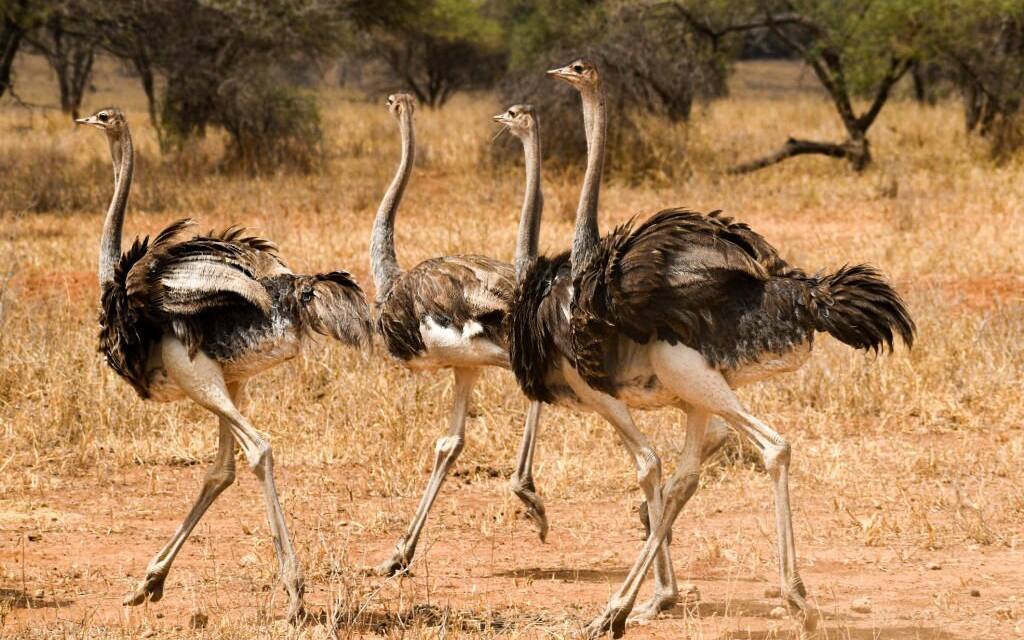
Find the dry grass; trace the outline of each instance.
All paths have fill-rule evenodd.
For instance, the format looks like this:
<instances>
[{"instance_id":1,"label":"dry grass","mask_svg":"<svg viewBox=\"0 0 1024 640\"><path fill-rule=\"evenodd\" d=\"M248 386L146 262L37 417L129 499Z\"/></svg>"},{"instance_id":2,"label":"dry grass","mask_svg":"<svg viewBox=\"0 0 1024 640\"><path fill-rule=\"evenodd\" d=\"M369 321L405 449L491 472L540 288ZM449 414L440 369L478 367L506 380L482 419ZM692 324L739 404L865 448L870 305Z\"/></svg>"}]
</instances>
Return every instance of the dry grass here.
<instances>
[{"instance_id":1,"label":"dry grass","mask_svg":"<svg viewBox=\"0 0 1024 640\"><path fill-rule=\"evenodd\" d=\"M779 93L777 69L744 69L737 96L706 109L686 130L650 132L686 141L687 179L609 185L602 197L604 228L669 204L725 210L765 233L792 262L812 270L863 261L883 267L905 294L921 332L915 352L874 359L822 338L811 363L798 374L743 392L753 410L793 442L797 539L812 592L830 616L825 637L1002 637L1022 631L1021 568L1024 521L1024 354L1024 164L993 167L962 133L957 107L891 104L872 133L877 166L860 176L827 159L800 159L748 177L726 177L723 167L774 147L789 135L839 137L837 120L814 91ZM189 404L145 405L101 363L95 351L96 257L101 218L111 186L105 144L94 131L74 131L62 116L5 106L0 114L0 560L0 637L326 637L324 624L289 632L277 619L282 605L254 482L244 477L209 515L171 573L165 603L122 614L116 600L183 514L216 443L210 416ZM403 526L423 485L450 398L448 375L413 375L378 357L368 363L332 344L253 381L253 422L273 436L283 496L315 600L358 620L341 635L382 634L391 637L561 637L594 614L609 592L605 581L551 580L521 568L552 565L579 571L612 567L611 585L636 551L633 471L607 424L557 408L546 413L538 450L538 481L561 541L539 550L501 484L511 468L525 406L508 373L490 372L479 387L467 446L430 522L417 579L384 583L357 575L354 568L383 556ZM383 107L325 92L322 99L330 160L322 174L251 179L215 171L220 139L209 139L187 157L160 158L135 86L106 69L88 106L117 102L128 109L140 157L125 236L154 232L173 219L188 215L213 228L241 221L274 239L297 272L346 267L368 284L366 249L373 212L397 157L396 130ZM522 168L482 166L496 104L488 97L461 97L440 113L419 112L420 163L399 217L398 246L403 264L452 251L512 257ZM716 468L681 519L673 547L680 576L700 583L706 597L725 604L636 628L632 637L688 633L696 637L785 637L793 625L734 610L775 573L768 481L743 463ZM545 176L547 205L542 248L554 250L567 244L580 175ZM638 417L670 467L683 441L679 414L663 410ZM848 599L875 594L878 616L847 616ZM958 569L915 576L925 558L942 557ZM31 101L53 100L42 77L22 92ZM188 631L191 610L212 613L206 630ZM40 72L33 60L21 78ZM964 595L977 585L984 599Z\"/></svg>"}]
</instances>

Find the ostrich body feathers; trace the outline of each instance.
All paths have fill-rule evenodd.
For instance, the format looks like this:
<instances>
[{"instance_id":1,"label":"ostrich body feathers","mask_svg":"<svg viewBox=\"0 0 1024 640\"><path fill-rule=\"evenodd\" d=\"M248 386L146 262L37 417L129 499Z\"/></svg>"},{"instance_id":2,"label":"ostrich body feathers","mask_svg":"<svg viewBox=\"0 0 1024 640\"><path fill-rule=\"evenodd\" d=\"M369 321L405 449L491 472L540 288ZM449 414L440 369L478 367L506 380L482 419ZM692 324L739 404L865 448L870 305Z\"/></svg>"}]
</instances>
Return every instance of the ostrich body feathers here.
<instances>
[{"instance_id":1,"label":"ostrich body feathers","mask_svg":"<svg viewBox=\"0 0 1024 640\"><path fill-rule=\"evenodd\" d=\"M154 383L163 380L154 348L168 332L180 340L193 356L200 350L221 363L227 380L245 378L297 354L302 338L314 333L329 336L351 345L369 348L371 337L368 309L362 292L350 275L342 271L316 275L293 275L279 257L273 244L259 237L243 235L245 230L237 227L181 240L190 220L181 220L165 228L151 243L148 238L137 239L116 265L114 280L103 288L99 346L109 365L144 398L152 396Z\"/></svg>"},{"instance_id":2,"label":"ostrich body feathers","mask_svg":"<svg viewBox=\"0 0 1024 640\"><path fill-rule=\"evenodd\" d=\"M511 265L487 257L475 255L441 257L427 260L399 276L377 309L376 326L390 354L412 366L440 366L484 364L507 366L506 345L503 324L515 284Z\"/></svg>"},{"instance_id":3,"label":"ostrich body feathers","mask_svg":"<svg viewBox=\"0 0 1024 640\"><path fill-rule=\"evenodd\" d=\"M825 331L854 348L877 351L892 348L897 335L910 347L916 328L899 296L876 269L866 265L844 267L830 275L810 276L785 262L772 245L747 226L715 212L705 215L678 208L661 211L639 225L629 221L601 239L597 252L574 283L571 279L568 254L536 259L516 292L507 323L512 368L527 397L546 402L574 400L558 367L568 361L590 387L630 401L631 406L655 406L670 401L644 361L651 340L684 344L698 351L708 363L737 384L797 369L809 355L815 331Z\"/></svg>"}]
</instances>

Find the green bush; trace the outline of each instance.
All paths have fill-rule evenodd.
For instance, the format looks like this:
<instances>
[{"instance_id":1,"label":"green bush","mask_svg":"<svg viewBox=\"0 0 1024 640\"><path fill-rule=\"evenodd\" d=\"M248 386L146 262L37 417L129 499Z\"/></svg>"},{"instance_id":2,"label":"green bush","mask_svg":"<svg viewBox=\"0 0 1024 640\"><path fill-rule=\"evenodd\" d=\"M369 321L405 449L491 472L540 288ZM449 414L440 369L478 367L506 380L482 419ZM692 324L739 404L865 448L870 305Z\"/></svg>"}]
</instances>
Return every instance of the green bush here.
<instances>
[{"instance_id":1,"label":"green bush","mask_svg":"<svg viewBox=\"0 0 1024 640\"><path fill-rule=\"evenodd\" d=\"M308 172L318 168L323 157L321 120L315 98L308 93L282 82L254 73L245 78L226 82L217 94L217 107L213 122L223 127L230 136L226 150L226 164L251 172L266 172L284 168Z\"/></svg>"}]
</instances>

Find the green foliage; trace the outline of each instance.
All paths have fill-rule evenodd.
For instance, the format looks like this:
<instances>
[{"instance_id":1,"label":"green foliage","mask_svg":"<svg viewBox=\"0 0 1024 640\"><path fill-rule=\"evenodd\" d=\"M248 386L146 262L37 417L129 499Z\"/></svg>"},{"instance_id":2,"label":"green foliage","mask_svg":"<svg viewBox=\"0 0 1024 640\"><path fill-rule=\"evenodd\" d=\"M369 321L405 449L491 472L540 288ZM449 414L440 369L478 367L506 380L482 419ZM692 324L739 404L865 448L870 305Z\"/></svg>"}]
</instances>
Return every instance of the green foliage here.
<instances>
[{"instance_id":1,"label":"green foliage","mask_svg":"<svg viewBox=\"0 0 1024 640\"><path fill-rule=\"evenodd\" d=\"M254 73L247 77L233 81L222 88L219 95L221 101L215 121L230 134L229 162L249 172L268 172L283 166L308 171L315 169L322 158L322 133L318 108L312 96L264 74Z\"/></svg>"},{"instance_id":2,"label":"green foliage","mask_svg":"<svg viewBox=\"0 0 1024 640\"><path fill-rule=\"evenodd\" d=\"M937 2L925 25L930 55L946 67L948 75L955 79L963 97L966 130L978 133L989 140L992 156L997 160L1005 160L1024 145L1024 3L1014 0L951 0L941 3Z\"/></svg>"},{"instance_id":3,"label":"green foliage","mask_svg":"<svg viewBox=\"0 0 1024 640\"><path fill-rule=\"evenodd\" d=\"M164 148L180 148L192 138L203 136L210 125L224 128L230 136L228 165L263 171L283 163L294 163L299 169L309 169L314 154L301 148L314 149L319 138L315 104L294 90L294 67L315 65L318 60L338 52L348 31L344 28L349 18L344 4L310 0L129 0L111 3L100 0L78 0L93 3L91 16L104 48L131 63L140 74ZM162 93L158 95L156 78L164 79ZM257 152L267 156L257 159Z\"/></svg>"},{"instance_id":4,"label":"green foliage","mask_svg":"<svg viewBox=\"0 0 1024 640\"><path fill-rule=\"evenodd\" d=\"M493 15L491 3L485 0L434 0L416 3L390 0L391 14L374 19L361 13L360 17L374 26L362 36L362 55L382 63L387 72L385 81L392 86L398 85L415 94L420 102L431 107L442 106L456 91L488 86L504 71L506 56L503 26Z\"/></svg>"},{"instance_id":5,"label":"green foliage","mask_svg":"<svg viewBox=\"0 0 1024 640\"><path fill-rule=\"evenodd\" d=\"M611 155L623 160L608 169L638 179L647 176L677 177L687 171L681 140L652 139L648 134L650 118L686 121L696 101L724 95L728 67L725 48L715 50L710 40L670 14L661 5L573 0L518 0L505 7L504 22L514 26L507 31L513 58L512 71L498 88L503 104L529 102L537 108L544 123L545 161L550 165L579 164L587 150L580 121L578 96L574 92L552 84L542 72L584 56L601 68L610 116L608 123L608 144ZM496 153L514 158L518 152L513 144L494 146Z\"/></svg>"}]
</instances>

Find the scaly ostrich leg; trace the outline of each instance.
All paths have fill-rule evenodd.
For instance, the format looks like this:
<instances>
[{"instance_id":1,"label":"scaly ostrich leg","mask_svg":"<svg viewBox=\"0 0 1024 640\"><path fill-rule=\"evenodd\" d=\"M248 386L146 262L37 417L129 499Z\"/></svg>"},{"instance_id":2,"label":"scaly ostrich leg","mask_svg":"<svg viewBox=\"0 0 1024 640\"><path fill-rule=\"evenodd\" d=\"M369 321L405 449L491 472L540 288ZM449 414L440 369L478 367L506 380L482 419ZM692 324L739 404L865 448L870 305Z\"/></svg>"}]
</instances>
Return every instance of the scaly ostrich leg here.
<instances>
[{"instance_id":1,"label":"scaly ostrich leg","mask_svg":"<svg viewBox=\"0 0 1024 640\"><path fill-rule=\"evenodd\" d=\"M539 402L534 401L529 404L522 440L517 458L517 468L511 481L512 491L525 504L527 516L533 520L537 527L540 540L545 542L548 531L548 524L544 504L537 494L532 474L533 468L533 457L536 441L537 428L543 405Z\"/></svg>"},{"instance_id":2,"label":"scaly ostrich leg","mask_svg":"<svg viewBox=\"0 0 1024 640\"><path fill-rule=\"evenodd\" d=\"M289 596L288 620L295 621L303 616L304 579L292 544L278 497L273 475L273 456L270 444L240 413L231 398L219 364L201 352L191 358L187 348L175 337L165 336L160 346L167 372L190 398L228 423L230 432L241 448L249 464L262 486L266 504L268 521L279 563L280 577Z\"/></svg>"},{"instance_id":3,"label":"scaly ostrich leg","mask_svg":"<svg viewBox=\"0 0 1024 640\"><path fill-rule=\"evenodd\" d=\"M437 440L435 450L435 459L431 475L414 517L406 532L398 541L393 556L377 567L377 573L385 576L406 572L412 560L426 518L451 467L455 462L465 445L465 423L473 387L481 372L479 368L460 368L454 370L455 383L453 408L451 413L448 433Z\"/></svg>"}]
</instances>

